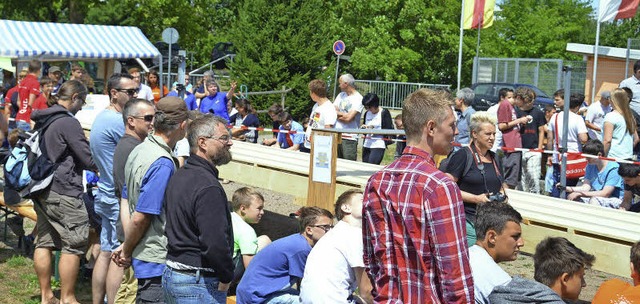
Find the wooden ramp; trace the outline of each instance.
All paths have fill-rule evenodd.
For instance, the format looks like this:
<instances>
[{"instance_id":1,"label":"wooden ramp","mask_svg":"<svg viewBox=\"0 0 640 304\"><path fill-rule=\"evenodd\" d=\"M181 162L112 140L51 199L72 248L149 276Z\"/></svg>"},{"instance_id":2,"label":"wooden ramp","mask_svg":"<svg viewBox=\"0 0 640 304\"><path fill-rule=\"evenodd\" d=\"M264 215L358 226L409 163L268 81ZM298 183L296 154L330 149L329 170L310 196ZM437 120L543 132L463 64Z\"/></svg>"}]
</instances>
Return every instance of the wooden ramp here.
<instances>
[{"instance_id":1,"label":"wooden ramp","mask_svg":"<svg viewBox=\"0 0 640 304\"><path fill-rule=\"evenodd\" d=\"M602 271L626 277L629 275L629 251L632 244L640 239L640 214L588 205L508 189L510 203L521 213L524 219L523 234L525 241L524 252L533 253L537 244L547 236L564 236L582 249L596 256L596 262L593 268ZM246 184L292 195L300 205L306 205L309 167L309 155L305 153L286 151L282 149L235 141L232 147L233 161L225 166L219 166L221 177ZM339 159L337 165L337 175L336 196L350 188L364 189L369 177L383 166L362 163Z\"/></svg>"}]
</instances>

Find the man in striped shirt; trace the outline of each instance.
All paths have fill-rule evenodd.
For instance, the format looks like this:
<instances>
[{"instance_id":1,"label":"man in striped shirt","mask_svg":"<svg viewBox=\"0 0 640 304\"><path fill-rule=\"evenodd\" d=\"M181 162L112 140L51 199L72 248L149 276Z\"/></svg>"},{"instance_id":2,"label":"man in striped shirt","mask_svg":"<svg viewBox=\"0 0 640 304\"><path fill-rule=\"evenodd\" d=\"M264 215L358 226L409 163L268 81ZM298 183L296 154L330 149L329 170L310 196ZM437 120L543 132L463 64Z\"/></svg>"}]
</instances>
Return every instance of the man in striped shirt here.
<instances>
[{"instance_id":1,"label":"man in striped shirt","mask_svg":"<svg viewBox=\"0 0 640 304\"><path fill-rule=\"evenodd\" d=\"M374 286L374 302L382 303L472 303L474 298L472 274L469 264L464 212L460 190L452 180L436 168L433 158L435 154L447 155L451 148L451 142L456 132L454 115L450 105L450 98L444 92L420 89L407 97L404 102L402 116L408 145L401 157L371 177L364 192L363 220L364 261L366 270L371 278Z\"/></svg>"}]
</instances>

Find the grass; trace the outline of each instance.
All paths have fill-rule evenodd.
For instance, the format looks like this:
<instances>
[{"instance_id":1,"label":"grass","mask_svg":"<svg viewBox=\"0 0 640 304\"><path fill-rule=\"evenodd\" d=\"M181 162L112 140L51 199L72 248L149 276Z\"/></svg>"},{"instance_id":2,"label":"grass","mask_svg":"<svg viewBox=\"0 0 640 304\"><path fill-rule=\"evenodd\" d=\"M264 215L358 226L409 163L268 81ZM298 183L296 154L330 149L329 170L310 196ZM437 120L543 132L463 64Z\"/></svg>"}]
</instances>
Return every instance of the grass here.
<instances>
[{"instance_id":1,"label":"grass","mask_svg":"<svg viewBox=\"0 0 640 304\"><path fill-rule=\"evenodd\" d=\"M4 230L4 217L0 217L0 283L0 303L13 304L35 304L40 303L40 295L38 281L34 268L32 258L23 255L23 251L17 248L17 238L9 229L6 242L2 237ZM91 286L90 281L84 280L80 274L76 286L76 293L78 300L82 303L91 303ZM54 288L54 293L59 297L60 282L52 278L52 288ZM33 221L25 219L25 231L31 231L35 225Z\"/></svg>"}]
</instances>

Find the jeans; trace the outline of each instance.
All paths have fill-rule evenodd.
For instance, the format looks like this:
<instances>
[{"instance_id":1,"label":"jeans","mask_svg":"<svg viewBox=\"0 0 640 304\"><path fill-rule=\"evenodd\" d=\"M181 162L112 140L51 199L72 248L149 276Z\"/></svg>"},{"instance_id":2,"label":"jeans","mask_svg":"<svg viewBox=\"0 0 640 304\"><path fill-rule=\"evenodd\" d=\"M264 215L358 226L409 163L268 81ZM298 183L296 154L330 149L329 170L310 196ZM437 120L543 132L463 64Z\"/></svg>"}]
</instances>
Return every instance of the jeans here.
<instances>
[{"instance_id":1,"label":"jeans","mask_svg":"<svg viewBox=\"0 0 640 304\"><path fill-rule=\"evenodd\" d=\"M267 298L264 303L273 304L293 304L300 303L299 293L298 290L289 287L279 291L272 294Z\"/></svg>"},{"instance_id":2,"label":"jeans","mask_svg":"<svg viewBox=\"0 0 640 304\"><path fill-rule=\"evenodd\" d=\"M542 155L536 152L525 151L522 155L522 178L520 182L520 186L522 187L522 191L530 193L540 194L541 163Z\"/></svg>"},{"instance_id":3,"label":"jeans","mask_svg":"<svg viewBox=\"0 0 640 304\"><path fill-rule=\"evenodd\" d=\"M192 275L179 272L167 266L163 274L162 283L164 291L166 303L218 303L222 304L226 303L227 291L218 291L219 279L215 277L204 277L198 272Z\"/></svg>"},{"instance_id":4,"label":"jeans","mask_svg":"<svg viewBox=\"0 0 640 304\"><path fill-rule=\"evenodd\" d=\"M561 168L560 164L553 164L553 185L554 185L551 192L551 196L554 197L559 198L561 194L562 191L555 186L559 183L560 183L560 177ZM576 186L579 181L579 179L566 179L566 186L571 187Z\"/></svg>"},{"instance_id":5,"label":"jeans","mask_svg":"<svg viewBox=\"0 0 640 304\"><path fill-rule=\"evenodd\" d=\"M31 124L24 121L16 121L16 127L28 132L29 131L31 130Z\"/></svg>"}]
</instances>

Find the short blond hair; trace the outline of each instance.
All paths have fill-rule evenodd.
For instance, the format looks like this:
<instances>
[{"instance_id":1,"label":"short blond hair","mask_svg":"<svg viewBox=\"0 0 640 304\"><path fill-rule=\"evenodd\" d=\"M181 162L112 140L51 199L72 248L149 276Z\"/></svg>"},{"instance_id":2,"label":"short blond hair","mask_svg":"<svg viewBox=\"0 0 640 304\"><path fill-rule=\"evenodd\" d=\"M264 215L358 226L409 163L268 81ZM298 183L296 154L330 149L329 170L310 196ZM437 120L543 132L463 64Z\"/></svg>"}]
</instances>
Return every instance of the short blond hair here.
<instances>
[{"instance_id":1,"label":"short blond hair","mask_svg":"<svg viewBox=\"0 0 640 304\"><path fill-rule=\"evenodd\" d=\"M483 124L488 123L492 125L494 125L497 123L496 118L485 111L480 111L471 115L470 119L469 130L473 132L479 132Z\"/></svg>"},{"instance_id":2,"label":"short blond hair","mask_svg":"<svg viewBox=\"0 0 640 304\"><path fill-rule=\"evenodd\" d=\"M419 141L422 135L422 130L429 120L433 120L439 125L446 119L448 112L451 107L452 101L449 94L440 90L433 90L424 88L416 91L409 95L403 102L402 115L402 121L407 139L409 141Z\"/></svg>"}]
</instances>

